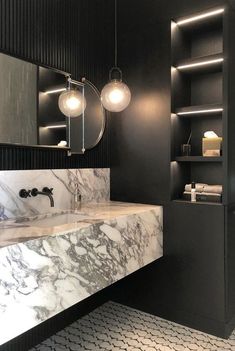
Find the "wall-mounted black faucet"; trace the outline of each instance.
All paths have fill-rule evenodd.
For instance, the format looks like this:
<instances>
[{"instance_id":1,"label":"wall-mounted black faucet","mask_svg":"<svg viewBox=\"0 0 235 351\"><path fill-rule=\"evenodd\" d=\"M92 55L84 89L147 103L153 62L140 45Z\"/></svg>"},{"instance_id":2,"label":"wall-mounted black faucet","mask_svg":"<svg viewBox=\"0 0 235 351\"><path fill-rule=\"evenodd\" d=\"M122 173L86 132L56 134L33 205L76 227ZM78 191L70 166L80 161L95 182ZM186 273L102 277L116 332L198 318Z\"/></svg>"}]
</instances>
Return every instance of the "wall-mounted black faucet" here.
<instances>
[{"instance_id":1,"label":"wall-mounted black faucet","mask_svg":"<svg viewBox=\"0 0 235 351\"><path fill-rule=\"evenodd\" d=\"M37 188L33 188L31 191L31 195L34 197L36 197L38 195L42 195L47 196L50 200L50 206L53 207L54 207L53 191L53 188L44 187L42 190L43 191L38 191L38 189Z\"/></svg>"},{"instance_id":2,"label":"wall-mounted black faucet","mask_svg":"<svg viewBox=\"0 0 235 351\"><path fill-rule=\"evenodd\" d=\"M26 198L31 197L31 190L21 189L19 193L19 196L22 198Z\"/></svg>"},{"instance_id":3,"label":"wall-mounted black faucet","mask_svg":"<svg viewBox=\"0 0 235 351\"><path fill-rule=\"evenodd\" d=\"M42 195L47 196L50 200L50 206L53 207L54 207L53 190L53 188L44 187L41 192L37 188L33 188L32 190L21 189L19 193L19 196L22 198L27 198L32 196L35 197L38 195Z\"/></svg>"}]
</instances>

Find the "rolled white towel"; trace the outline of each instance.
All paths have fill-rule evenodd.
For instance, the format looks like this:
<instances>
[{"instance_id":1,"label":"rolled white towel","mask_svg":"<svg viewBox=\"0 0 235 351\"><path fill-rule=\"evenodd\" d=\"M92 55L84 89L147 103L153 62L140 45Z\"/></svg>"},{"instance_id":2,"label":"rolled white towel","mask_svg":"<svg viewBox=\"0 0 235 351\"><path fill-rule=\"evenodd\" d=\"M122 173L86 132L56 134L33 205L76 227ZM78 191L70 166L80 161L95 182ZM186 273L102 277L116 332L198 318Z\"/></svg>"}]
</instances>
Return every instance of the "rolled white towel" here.
<instances>
[{"instance_id":1,"label":"rolled white towel","mask_svg":"<svg viewBox=\"0 0 235 351\"><path fill-rule=\"evenodd\" d=\"M202 192L204 191L204 187L208 185L206 184L200 183L196 183L196 192ZM191 184L186 184L185 189L186 192L191 192Z\"/></svg>"},{"instance_id":2,"label":"rolled white towel","mask_svg":"<svg viewBox=\"0 0 235 351\"><path fill-rule=\"evenodd\" d=\"M211 193L222 194L223 190L223 189L222 185L207 185L205 186L203 191L207 193Z\"/></svg>"}]
</instances>

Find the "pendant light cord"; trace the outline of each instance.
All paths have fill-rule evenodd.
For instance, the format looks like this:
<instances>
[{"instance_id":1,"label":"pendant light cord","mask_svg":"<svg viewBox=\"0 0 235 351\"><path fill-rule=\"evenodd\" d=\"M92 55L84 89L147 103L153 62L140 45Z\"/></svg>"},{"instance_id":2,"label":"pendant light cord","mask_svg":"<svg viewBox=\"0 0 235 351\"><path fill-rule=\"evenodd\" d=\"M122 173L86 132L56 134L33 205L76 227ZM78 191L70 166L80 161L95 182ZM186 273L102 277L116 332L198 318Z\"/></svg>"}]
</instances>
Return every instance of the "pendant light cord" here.
<instances>
[{"instance_id":1,"label":"pendant light cord","mask_svg":"<svg viewBox=\"0 0 235 351\"><path fill-rule=\"evenodd\" d=\"M118 44L117 29L117 0L114 0L115 4L115 58L114 63L115 61L115 67L117 67L118 55Z\"/></svg>"},{"instance_id":2,"label":"pendant light cord","mask_svg":"<svg viewBox=\"0 0 235 351\"><path fill-rule=\"evenodd\" d=\"M121 81L122 81L122 72L120 68L118 66L118 30L117 25L118 27L117 18L117 0L114 0L114 13L115 11L114 20L114 40L115 44L114 57L114 67L111 68L109 72L109 80L117 79L117 74L118 76L118 80ZM115 72L115 77L114 75ZM114 77L116 78L113 78Z\"/></svg>"}]
</instances>

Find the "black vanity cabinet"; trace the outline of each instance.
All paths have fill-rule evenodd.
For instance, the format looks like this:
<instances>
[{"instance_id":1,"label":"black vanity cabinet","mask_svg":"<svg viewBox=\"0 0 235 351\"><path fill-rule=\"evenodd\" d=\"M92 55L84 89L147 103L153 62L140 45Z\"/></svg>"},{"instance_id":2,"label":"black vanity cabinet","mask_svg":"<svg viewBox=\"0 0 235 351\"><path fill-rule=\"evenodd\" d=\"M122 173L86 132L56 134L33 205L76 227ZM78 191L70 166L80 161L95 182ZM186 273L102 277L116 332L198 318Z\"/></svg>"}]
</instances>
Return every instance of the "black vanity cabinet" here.
<instances>
[{"instance_id":1,"label":"black vanity cabinet","mask_svg":"<svg viewBox=\"0 0 235 351\"><path fill-rule=\"evenodd\" d=\"M235 205L231 205L226 207L225 220L226 218L225 225L226 234L225 239L225 278L226 286L225 284L226 292L226 322L228 331L234 328L235 320Z\"/></svg>"},{"instance_id":2,"label":"black vanity cabinet","mask_svg":"<svg viewBox=\"0 0 235 351\"><path fill-rule=\"evenodd\" d=\"M224 325L226 321L226 314L225 303L227 291L225 283L226 267L225 257L224 255L226 242L225 223L225 212L226 208L222 205L215 205L195 204L180 202L172 202L165 211L164 228L165 258L172 269L168 269L168 295L164 303L171 306L176 318L180 315L181 319L187 318L190 322L191 326L202 330L225 335Z\"/></svg>"}]
</instances>

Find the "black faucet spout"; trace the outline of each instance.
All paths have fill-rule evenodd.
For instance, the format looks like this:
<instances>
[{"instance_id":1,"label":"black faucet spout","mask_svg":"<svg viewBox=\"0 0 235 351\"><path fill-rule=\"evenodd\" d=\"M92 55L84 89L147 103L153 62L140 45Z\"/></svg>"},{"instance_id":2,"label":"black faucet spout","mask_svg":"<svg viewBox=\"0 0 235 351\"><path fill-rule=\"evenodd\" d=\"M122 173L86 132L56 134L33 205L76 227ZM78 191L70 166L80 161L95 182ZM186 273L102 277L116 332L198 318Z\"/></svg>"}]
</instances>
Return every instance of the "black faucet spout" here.
<instances>
[{"instance_id":1,"label":"black faucet spout","mask_svg":"<svg viewBox=\"0 0 235 351\"><path fill-rule=\"evenodd\" d=\"M53 207L54 207L54 200L52 194L45 192L38 191L37 194L38 195L43 195L48 197L50 201L50 206Z\"/></svg>"},{"instance_id":2,"label":"black faucet spout","mask_svg":"<svg viewBox=\"0 0 235 351\"><path fill-rule=\"evenodd\" d=\"M54 200L52 190L54 189L50 189L46 187L44 187L42 191L40 191L37 189L36 188L32 189L31 194L34 197L38 195L48 196L47 197L49 198L50 202L50 206L53 207L54 207Z\"/></svg>"}]
</instances>

